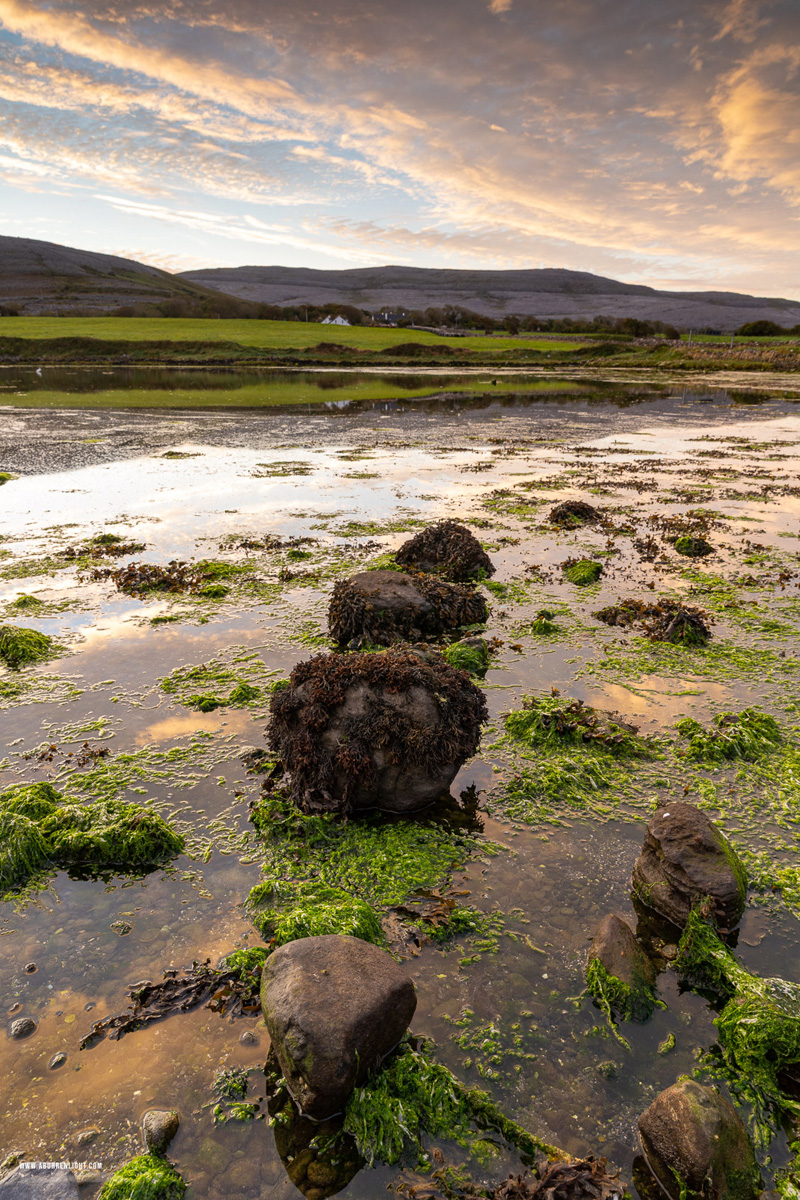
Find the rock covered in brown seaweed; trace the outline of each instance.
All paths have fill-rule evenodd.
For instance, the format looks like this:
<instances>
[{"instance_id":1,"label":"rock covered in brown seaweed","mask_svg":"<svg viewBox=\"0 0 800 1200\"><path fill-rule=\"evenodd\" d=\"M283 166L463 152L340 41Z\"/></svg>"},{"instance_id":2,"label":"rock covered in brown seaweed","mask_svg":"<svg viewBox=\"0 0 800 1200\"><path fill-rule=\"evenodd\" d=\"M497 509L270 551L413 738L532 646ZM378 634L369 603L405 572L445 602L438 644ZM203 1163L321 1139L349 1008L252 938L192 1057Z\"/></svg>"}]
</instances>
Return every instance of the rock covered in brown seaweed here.
<instances>
[{"instance_id":1,"label":"rock covered in brown seaweed","mask_svg":"<svg viewBox=\"0 0 800 1200\"><path fill-rule=\"evenodd\" d=\"M548 518L550 523L565 528L572 528L588 524L595 524L603 518L600 511L585 501L577 500L567 500L558 504L551 510Z\"/></svg>"},{"instance_id":2,"label":"rock covered in brown seaweed","mask_svg":"<svg viewBox=\"0 0 800 1200\"><path fill-rule=\"evenodd\" d=\"M394 556L398 564L423 572L438 574L449 580L462 582L492 575L496 570L476 537L463 525L453 520L444 520L429 526L404 543Z\"/></svg>"},{"instance_id":3,"label":"rock covered in brown seaweed","mask_svg":"<svg viewBox=\"0 0 800 1200\"><path fill-rule=\"evenodd\" d=\"M273 694L267 739L291 776L293 800L306 811L347 811L370 808L403 813L423 808L445 794L463 761L476 752L487 713L485 696L466 676L437 657L398 648L379 653L321 655L294 667L288 687Z\"/></svg>"},{"instance_id":4,"label":"rock covered in brown seaweed","mask_svg":"<svg viewBox=\"0 0 800 1200\"><path fill-rule=\"evenodd\" d=\"M355 647L366 642L381 645L390 645L399 641L419 641L459 627L484 622L489 614L485 598L472 589L422 573L409 574L386 570L361 572L335 585L329 607L329 628L331 636L339 645Z\"/></svg>"}]
</instances>

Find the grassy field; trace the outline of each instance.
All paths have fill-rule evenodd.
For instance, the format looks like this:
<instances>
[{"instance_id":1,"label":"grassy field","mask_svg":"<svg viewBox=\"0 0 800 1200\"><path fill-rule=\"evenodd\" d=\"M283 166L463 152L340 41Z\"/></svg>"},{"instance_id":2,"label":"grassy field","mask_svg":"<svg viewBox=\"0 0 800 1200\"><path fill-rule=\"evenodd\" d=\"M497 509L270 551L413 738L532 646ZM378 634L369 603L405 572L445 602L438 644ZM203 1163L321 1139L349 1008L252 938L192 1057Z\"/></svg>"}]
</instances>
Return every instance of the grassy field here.
<instances>
[{"instance_id":1,"label":"grassy field","mask_svg":"<svg viewBox=\"0 0 800 1200\"><path fill-rule=\"evenodd\" d=\"M305 380L257 383L231 389L154 389L118 388L100 392L79 393L38 389L27 392L0 390L0 406L73 409L167 409L260 408L287 405L322 404L333 401L369 402L382 400L419 399L442 392L472 394L491 392L492 396L517 393L555 393L580 391L580 384L556 379L542 379L523 382L509 379L492 384L490 378L470 380L441 378L421 388L410 389L383 379L355 379L346 386L326 387L323 375L318 386Z\"/></svg>"},{"instance_id":2,"label":"grassy field","mask_svg":"<svg viewBox=\"0 0 800 1200\"><path fill-rule=\"evenodd\" d=\"M286 350L312 348L324 342L359 350L379 351L413 342L428 346L448 346L459 349L490 353L526 348L545 352L569 350L581 342L573 338L490 336L479 335L460 338L443 338L435 334L407 329L325 326L314 323L251 320L92 317L0 317L0 336L36 339L80 337L114 341L229 342L264 350Z\"/></svg>"}]
</instances>

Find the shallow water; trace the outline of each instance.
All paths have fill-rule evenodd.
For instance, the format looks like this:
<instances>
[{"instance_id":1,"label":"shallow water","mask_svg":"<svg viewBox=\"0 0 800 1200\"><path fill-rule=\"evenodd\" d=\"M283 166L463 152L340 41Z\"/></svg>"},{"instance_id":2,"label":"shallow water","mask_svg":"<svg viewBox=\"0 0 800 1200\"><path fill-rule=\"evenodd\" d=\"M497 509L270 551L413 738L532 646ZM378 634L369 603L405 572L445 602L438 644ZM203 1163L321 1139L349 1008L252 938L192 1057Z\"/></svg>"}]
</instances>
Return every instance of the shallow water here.
<instances>
[{"instance_id":1,"label":"shallow water","mask_svg":"<svg viewBox=\"0 0 800 1200\"><path fill-rule=\"evenodd\" d=\"M577 1000L591 928L611 909L633 917L628 888L647 813L626 795L530 824L509 818L502 791L517 769L507 748L495 746L502 716L527 693L559 691L633 718L644 733L664 733L686 712L703 720L719 708L761 702L790 724L800 686L795 668L800 500L800 411L780 397L643 385L558 383L559 393L536 394L515 379L513 395L448 396L410 401L349 397L347 380L335 382L344 408L138 412L73 408L80 397L112 390L95 371L86 379L74 371L56 378L70 412L8 405L0 434L0 468L22 476L0 488L0 619L39 628L68 646L69 654L24 674L32 686L3 708L0 788L22 779L50 779L69 792L80 775L91 795L92 768L75 774L67 756L85 741L111 748L111 793L153 803L187 829L193 854L143 880L76 881L61 873L29 905L0 909L0 990L9 1016L34 1015L40 1026L26 1041L0 1040L2 1150L39 1158L93 1158L109 1170L137 1151L139 1117L149 1107L178 1107L183 1125L170 1153L196 1197L296 1196L264 1121L212 1126L211 1079L222 1066L262 1064L268 1040L255 1019L229 1021L202 1009L81 1052L77 1045L95 1019L125 1008L127 984L259 941L240 905L260 875L257 844L246 815L259 783L239 762L242 747L263 744L263 713L231 708L200 714L164 694L157 681L182 665L246 652L273 679L324 645L326 600L335 578L398 546L418 522L456 515L477 528L498 568L488 633L504 642L485 683L493 723L479 755L458 774L454 795L473 784L481 791L485 838L499 849L473 859L453 881L479 909L512 914L494 950L476 954L466 941L444 953L430 944L405 964L419 990L414 1032L434 1036L440 1057L460 1078L486 1086L522 1124L573 1153L607 1154L629 1179L637 1114L715 1041L710 1007L664 972L659 987L668 1007L642 1026L625 1026L630 1052L613 1039L589 999ZM724 578L750 573L741 593L781 618L779 631L715 608L714 643L780 647L786 658L762 673L687 662L685 674L648 662L609 666L632 637L592 621L591 611L642 589L688 591L687 565L667 547L650 563L624 534L610 547L599 530L556 531L542 523L551 503L580 494L645 533L649 514L712 507L720 516L713 557L698 568ZM247 565L251 576L223 601L131 598L69 564L62 552L105 530L145 543L139 561L214 558ZM754 898L740 929L739 953L751 968L800 980L800 926L779 901L766 910ZM773 848L774 814L730 810L721 821L749 849ZM558 566L569 556L609 550L601 584L587 593L565 582ZM312 561L289 564L280 551L235 548L229 538L312 537ZM525 631L526 621L545 603L558 605L565 636L543 641ZM400 1178L397 1169L363 1171L341 1194L366 1199ZM208 395L262 384L202 375ZM47 605L38 618L9 607L24 592ZM198 391L197 382L159 376L153 389ZM797 835L792 803L778 822L785 838ZM77 1153L76 1136L93 1126L97 1138ZM502 1163L475 1171L476 1178L499 1179ZM14 384L35 394L36 380L21 373ZM253 1026L260 1042L243 1046L238 1037ZM656 1051L670 1032L677 1046L666 1056ZM57 1071L46 1065L59 1050L69 1057ZM51 761L37 757L42 745L57 746ZM133 927L121 937L110 925L122 919ZM128 386L148 387L134 372Z\"/></svg>"}]
</instances>

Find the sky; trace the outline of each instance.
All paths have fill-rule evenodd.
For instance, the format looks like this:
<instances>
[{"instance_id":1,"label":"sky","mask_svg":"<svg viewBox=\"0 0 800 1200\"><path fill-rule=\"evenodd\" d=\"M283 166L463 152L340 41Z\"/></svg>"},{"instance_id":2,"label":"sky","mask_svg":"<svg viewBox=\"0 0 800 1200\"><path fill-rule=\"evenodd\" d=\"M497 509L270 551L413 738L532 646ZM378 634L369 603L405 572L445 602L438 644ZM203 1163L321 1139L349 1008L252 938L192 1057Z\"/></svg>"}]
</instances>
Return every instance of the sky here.
<instances>
[{"instance_id":1,"label":"sky","mask_svg":"<svg viewBox=\"0 0 800 1200\"><path fill-rule=\"evenodd\" d=\"M256 264L327 268L398 264L463 268L563 267L676 290L716 288L800 299L800 0L327 0L26 0L0 0L0 232L131 257L171 270Z\"/></svg>"}]
</instances>

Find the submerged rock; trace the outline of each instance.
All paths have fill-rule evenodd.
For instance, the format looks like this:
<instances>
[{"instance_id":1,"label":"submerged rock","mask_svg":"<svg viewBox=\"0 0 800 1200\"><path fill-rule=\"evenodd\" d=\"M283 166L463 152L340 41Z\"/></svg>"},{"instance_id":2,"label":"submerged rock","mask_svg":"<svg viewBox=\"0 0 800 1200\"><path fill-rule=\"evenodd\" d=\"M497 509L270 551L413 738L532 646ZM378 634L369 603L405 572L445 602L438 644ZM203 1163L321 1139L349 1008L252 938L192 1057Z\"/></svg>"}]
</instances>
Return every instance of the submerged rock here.
<instances>
[{"instance_id":1,"label":"submerged rock","mask_svg":"<svg viewBox=\"0 0 800 1200\"><path fill-rule=\"evenodd\" d=\"M388 953L355 937L328 935L297 940L275 950L264 963L260 996L265 1023L286 1082L303 1114L323 1120L341 1110L354 1087L365 1080L407 1030L417 1004L413 983Z\"/></svg>"},{"instance_id":2,"label":"submerged rock","mask_svg":"<svg viewBox=\"0 0 800 1200\"><path fill-rule=\"evenodd\" d=\"M142 1119L142 1134L146 1149L154 1155L163 1155L177 1133L180 1125L180 1116L175 1110L159 1110L153 1109L146 1112Z\"/></svg>"},{"instance_id":3,"label":"submerged rock","mask_svg":"<svg viewBox=\"0 0 800 1200\"><path fill-rule=\"evenodd\" d=\"M645 1020L651 1015L656 1003L654 992L656 973L652 962L637 941L629 925L616 914L608 914L595 929L589 952L587 966L587 982L590 991L601 1006L607 1005L619 1016L627 1020Z\"/></svg>"},{"instance_id":4,"label":"submerged rock","mask_svg":"<svg viewBox=\"0 0 800 1200\"><path fill-rule=\"evenodd\" d=\"M694 905L708 899L713 917L722 930L735 928L744 911L747 881L744 867L722 832L694 805L681 801L670 803L658 809L647 825L643 848L633 868L634 896L682 930Z\"/></svg>"},{"instance_id":5,"label":"submerged rock","mask_svg":"<svg viewBox=\"0 0 800 1200\"><path fill-rule=\"evenodd\" d=\"M288 687L273 694L268 732L269 743L291 775L294 801L307 811L377 808L393 812L410 812L425 807L446 792L462 763L478 749L481 726L487 718L485 695L463 674L434 655L424 657L408 650L394 649L379 653L321 655L294 667Z\"/></svg>"},{"instance_id":6,"label":"submerged rock","mask_svg":"<svg viewBox=\"0 0 800 1200\"><path fill-rule=\"evenodd\" d=\"M677 538L674 543L675 549L679 554L689 557L703 557L713 553L714 549L703 537L692 535L684 535Z\"/></svg>"},{"instance_id":7,"label":"submerged rock","mask_svg":"<svg viewBox=\"0 0 800 1200\"><path fill-rule=\"evenodd\" d=\"M485 598L473 590L423 573L408 574L386 570L361 572L335 585L329 608L329 627L331 636L340 646L357 645L367 642L379 645L389 645L401 640L416 641L467 625L485 622L489 614Z\"/></svg>"},{"instance_id":8,"label":"submerged rock","mask_svg":"<svg viewBox=\"0 0 800 1200\"><path fill-rule=\"evenodd\" d=\"M463 525L453 520L444 520L427 527L403 544L395 555L396 562L404 567L410 567L419 571L439 574L448 579L459 582L494 575L495 568L477 538Z\"/></svg>"},{"instance_id":9,"label":"submerged rock","mask_svg":"<svg viewBox=\"0 0 800 1200\"><path fill-rule=\"evenodd\" d=\"M0 1200L79 1200L79 1190L75 1176L71 1170L56 1170L39 1167L18 1167L0 1181Z\"/></svg>"},{"instance_id":10,"label":"submerged rock","mask_svg":"<svg viewBox=\"0 0 800 1200\"><path fill-rule=\"evenodd\" d=\"M33 1034L37 1028L37 1023L33 1018L27 1017L15 1019L11 1024L10 1029L10 1034L11 1038L19 1040L26 1038Z\"/></svg>"},{"instance_id":11,"label":"submerged rock","mask_svg":"<svg viewBox=\"0 0 800 1200\"><path fill-rule=\"evenodd\" d=\"M649 1167L666 1194L676 1200L753 1200L761 1193L760 1175L745 1127L733 1106L713 1089L686 1079L661 1092L638 1120L642 1150Z\"/></svg>"},{"instance_id":12,"label":"submerged rock","mask_svg":"<svg viewBox=\"0 0 800 1200\"><path fill-rule=\"evenodd\" d=\"M558 504L551 510L548 518L550 523L556 525L567 528L577 527L582 525L598 523L602 518L600 511L585 501L577 500L568 500Z\"/></svg>"}]
</instances>

